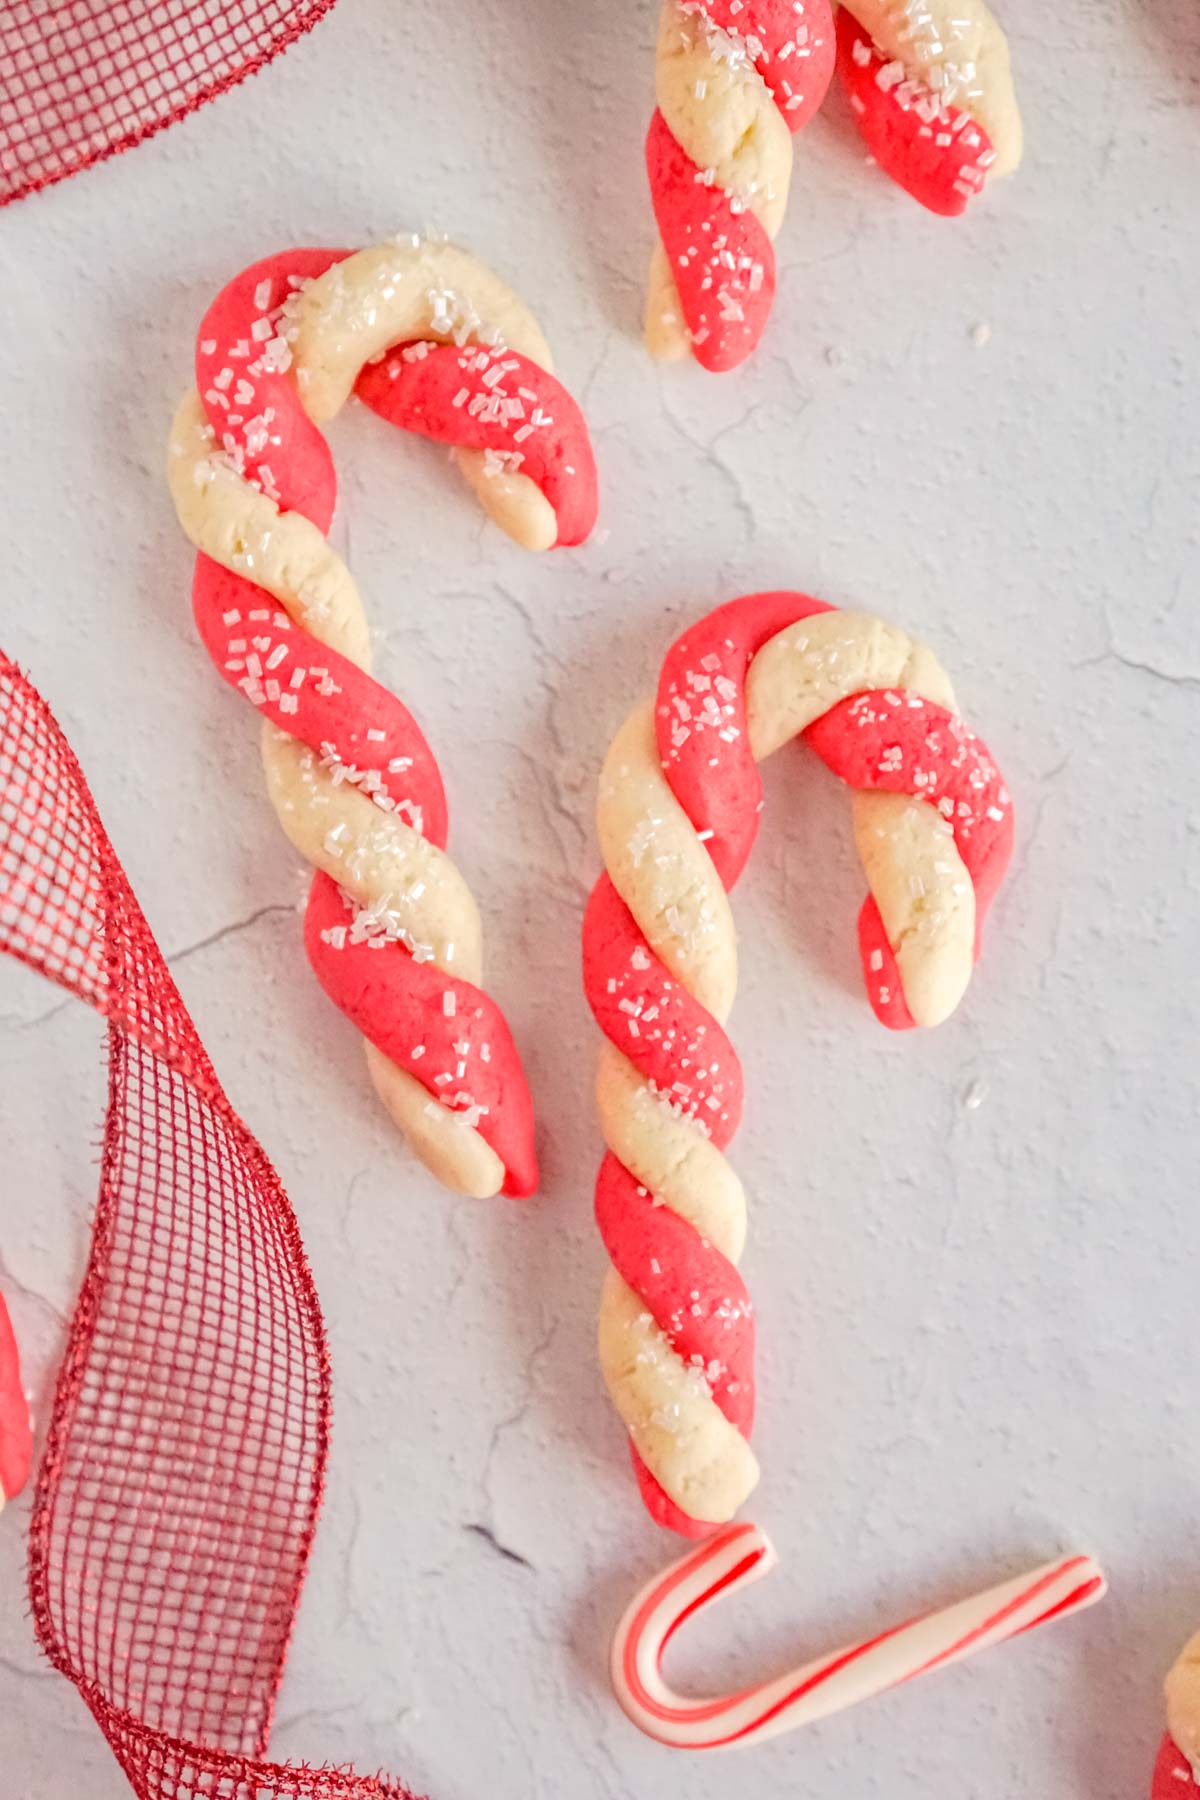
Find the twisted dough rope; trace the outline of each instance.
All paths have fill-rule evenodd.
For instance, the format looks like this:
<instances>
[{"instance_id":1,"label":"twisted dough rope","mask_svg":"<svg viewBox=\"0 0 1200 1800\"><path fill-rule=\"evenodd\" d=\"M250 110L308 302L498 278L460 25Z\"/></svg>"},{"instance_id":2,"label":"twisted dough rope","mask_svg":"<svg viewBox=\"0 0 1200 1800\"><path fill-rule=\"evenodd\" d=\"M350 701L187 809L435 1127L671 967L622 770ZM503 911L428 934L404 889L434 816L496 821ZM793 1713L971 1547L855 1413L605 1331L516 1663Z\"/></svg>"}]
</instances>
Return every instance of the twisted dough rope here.
<instances>
[{"instance_id":1,"label":"twisted dough rope","mask_svg":"<svg viewBox=\"0 0 1200 1800\"><path fill-rule=\"evenodd\" d=\"M1022 131L1006 37L983 0L857 0L839 9L836 62L858 126L875 160L896 182L930 210L943 215L959 215L988 180L1011 174L1021 161Z\"/></svg>"},{"instance_id":2,"label":"twisted dough rope","mask_svg":"<svg viewBox=\"0 0 1200 1800\"><path fill-rule=\"evenodd\" d=\"M856 841L871 890L859 917L859 941L868 994L876 1015L890 1028L936 1025L953 1011L968 984L984 914L1004 872L1012 842L1011 800L985 748L956 717L949 681L932 654L892 626L797 594L767 593L734 600L688 631L664 659L656 702L634 712L611 745L600 782L597 821L605 868L586 909L583 947L585 990L605 1037L598 1075L598 1104L607 1150L596 1184L596 1219L612 1262L600 1305L600 1359L610 1394L627 1428L643 1499L657 1521L694 1538L732 1517L757 1482L757 1464L747 1441L754 1405L752 1308L736 1266L746 1234L743 1187L722 1153L739 1123L742 1071L724 1028L737 984L736 940L728 898L756 837L762 790L756 764L798 733L851 788Z\"/></svg>"},{"instance_id":3,"label":"twisted dough rope","mask_svg":"<svg viewBox=\"0 0 1200 1800\"><path fill-rule=\"evenodd\" d=\"M857 0L834 20L830 0L663 0L656 52L657 107L645 142L647 169L660 240L652 256L645 320L646 345L655 357L675 361L691 354L707 369L720 372L738 366L756 347L770 313L776 282L773 244L786 210L792 167L791 136L810 120L824 98L836 61L861 133L880 167L923 204L941 215L960 214L986 181L1015 171L1021 158L1022 132L1006 38L983 0Z\"/></svg>"},{"instance_id":4,"label":"twisted dough rope","mask_svg":"<svg viewBox=\"0 0 1200 1800\"><path fill-rule=\"evenodd\" d=\"M0 1294L0 1512L6 1502L19 1494L28 1479L32 1455L32 1437L29 1407L22 1385L18 1349L6 1304Z\"/></svg>"},{"instance_id":5,"label":"twisted dough rope","mask_svg":"<svg viewBox=\"0 0 1200 1800\"><path fill-rule=\"evenodd\" d=\"M1200 1634L1196 1634L1184 1647L1166 1679L1167 1729L1154 1770L1151 1800L1181 1800L1188 1793L1200 1790Z\"/></svg>"},{"instance_id":6,"label":"twisted dough rope","mask_svg":"<svg viewBox=\"0 0 1200 1800\"><path fill-rule=\"evenodd\" d=\"M836 54L831 0L663 0L656 54L657 102L646 142L647 169L660 240L653 253L645 318L646 343L653 356L674 361L691 353L704 368L717 372L734 368L754 350L770 312L775 286L773 242L786 209L792 164L791 138L819 108L831 78Z\"/></svg>"},{"instance_id":7,"label":"twisted dough rope","mask_svg":"<svg viewBox=\"0 0 1200 1800\"><path fill-rule=\"evenodd\" d=\"M431 751L407 709L369 674L368 629L353 578L326 539L337 497L332 458L318 426L333 418L353 391L390 422L447 444L487 511L516 541L531 549L579 543L590 533L596 506L595 466L583 416L551 372L551 353L531 312L493 273L454 245L405 239L360 251L298 249L265 260L238 276L215 301L197 334L197 389L183 399L172 428L167 474L180 522L199 551L193 595L197 627L218 671L264 715L262 756L272 803L288 838L317 870L306 914L306 950L319 981L364 1036L370 1074L384 1103L426 1165L455 1192L526 1195L536 1186L532 1107L520 1061L502 1013L481 988L481 929L475 902L445 849L447 823L442 781Z\"/></svg>"}]
</instances>

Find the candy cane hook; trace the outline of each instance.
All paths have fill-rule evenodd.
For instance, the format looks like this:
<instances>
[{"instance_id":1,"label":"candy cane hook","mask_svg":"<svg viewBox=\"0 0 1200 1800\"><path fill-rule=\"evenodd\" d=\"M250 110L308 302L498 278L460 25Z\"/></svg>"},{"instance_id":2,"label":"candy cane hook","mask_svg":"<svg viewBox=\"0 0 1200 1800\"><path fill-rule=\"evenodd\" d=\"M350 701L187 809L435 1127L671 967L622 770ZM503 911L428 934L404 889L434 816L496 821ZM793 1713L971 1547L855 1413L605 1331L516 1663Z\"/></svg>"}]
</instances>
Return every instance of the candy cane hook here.
<instances>
[{"instance_id":1,"label":"candy cane hook","mask_svg":"<svg viewBox=\"0 0 1200 1800\"><path fill-rule=\"evenodd\" d=\"M643 1588L625 1613L612 1642L611 1675L616 1697L628 1717L645 1734L670 1747L694 1750L732 1748L762 1741L813 1722L1047 1622L1079 1612L1102 1598L1107 1588L1102 1570L1087 1556L1063 1557L982 1593L807 1662L767 1682L715 1697L694 1700L677 1694L662 1676L661 1661L667 1644L685 1622L717 1600L759 1581L775 1567L778 1558L770 1541L756 1524L730 1525L679 1560Z\"/></svg>"}]
</instances>

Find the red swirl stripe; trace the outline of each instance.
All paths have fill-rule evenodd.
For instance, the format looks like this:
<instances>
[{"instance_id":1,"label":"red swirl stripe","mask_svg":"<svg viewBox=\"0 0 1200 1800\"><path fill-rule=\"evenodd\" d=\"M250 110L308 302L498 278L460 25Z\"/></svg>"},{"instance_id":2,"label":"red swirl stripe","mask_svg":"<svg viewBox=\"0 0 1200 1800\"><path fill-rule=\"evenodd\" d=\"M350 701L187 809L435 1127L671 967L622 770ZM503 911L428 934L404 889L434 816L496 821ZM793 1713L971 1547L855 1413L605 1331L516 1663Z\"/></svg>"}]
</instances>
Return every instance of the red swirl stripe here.
<instances>
[{"instance_id":1,"label":"red swirl stripe","mask_svg":"<svg viewBox=\"0 0 1200 1800\"><path fill-rule=\"evenodd\" d=\"M921 204L939 216L962 215L971 199L982 190L995 157L989 135L969 113L958 107L939 108L936 95L909 77L891 78L896 66L881 52L844 4L839 9L837 28L837 68L860 132L878 166Z\"/></svg>"},{"instance_id":2,"label":"red swirl stripe","mask_svg":"<svg viewBox=\"0 0 1200 1800\"><path fill-rule=\"evenodd\" d=\"M809 122L822 103L834 69L834 49L830 9L807 0L705 0L682 0L681 11L699 13L715 29L724 33L742 49L762 77L793 136Z\"/></svg>"},{"instance_id":3,"label":"red swirl stripe","mask_svg":"<svg viewBox=\"0 0 1200 1800\"><path fill-rule=\"evenodd\" d=\"M13 1499L24 1487L30 1471L32 1455L32 1436L29 1408L22 1384L18 1348L6 1304L0 1294L0 1502Z\"/></svg>"},{"instance_id":4,"label":"red swirl stripe","mask_svg":"<svg viewBox=\"0 0 1200 1800\"><path fill-rule=\"evenodd\" d=\"M193 591L193 612L199 634L220 677L250 700L265 717L316 752L329 767L342 767L355 782L368 781L376 803L397 813L439 848L445 848L448 826L446 802L440 772L422 732L404 705L374 678L296 624L271 596L207 557L199 557Z\"/></svg>"},{"instance_id":5,"label":"red swirl stripe","mask_svg":"<svg viewBox=\"0 0 1200 1800\"><path fill-rule=\"evenodd\" d=\"M762 780L749 745L745 684L751 661L767 641L801 619L836 610L804 594L771 592L742 597L714 611L679 637L663 660L655 708L657 744L667 782L707 849L724 887L734 887L758 834ZM945 709L903 691L871 690L837 702L801 735L831 770L854 789L911 794L937 807L950 825L960 855L975 886L977 931L1008 862L1013 830L1010 798L985 746ZM741 1117L742 1074L733 1045L717 1020L672 977L653 951L607 874L594 887L583 926L584 991L599 1027L655 1093L698 1124L719 1150L727 1145ZM745 1437L752 1428L755 1390L753 1309L738 1269L688 1222L659 1202L609 1150L597 1176L595 1203L598 1228L615 1267L684 1362L704 1371L717 1406ZM874 899L869 894L860 914L859 937L866 988L876 1016L892 1028L912 1027L896 961ZM644 1502L656 1521L688 1537L706 1537L715 1525L689 1517L667 1494L634 1451L634 1463Z\"/></svg>"},{"instance_id":6,"label":"red swirl stripe","mask_svg":"<svg viewBox=\"0 0 1200 1800\"><path fill-rule=\"evenodd\" d=\"M544 369L518 352L478 345L432 347L424 343L393 348L381 364L365 366L356 383L356 395L391 424L417 432L437 442L494 454L506 468L534 480L557 515L558 547L577 546L589 536L596 519L597 478L593 452L583 415L566 388Z\"/></svg>"},{"instance_id":7,"label":"red swirl stripe","mask_svg":"<svg viewBox=\"0 0 1200 1800\"><path fill-rule=\"evenodd\" d=\"M769 235L751 208L751 197L728 194L715 184L712 171L699 168L675 137L661 110L655 109L646 139L646 165L655 219L675 284L696 360L709 371L726 371L738 365L757 347L771 310L776 284L775 254ZM835 65L835 34L830 0L692 0L682 0L679 11L724 34L736 52L757 69L790 131L795 134L811 119L825 96Z\"/></svg>"},{"instance_id":8,"label":"red swirl stripe","mask_svg":"<svg viewBox=\"0 0 1200 1800\"><path fill-rule=\"evenodd\" d=\"M306 951L321 984L363 1035L428 1089L431 1104L463 1114L504 1163L506 1194L526 1196L537 1184L531 1099L511 1033L493 1001L473 985L447 976L387 937L377 921L357 922L328 876L315 877L305 929ZM441 777L431 751L407 708L372 677L303 629L252 580L199 555L192 598L198 629L217 671L271 721L311 748L338 780L347 779L441 849L446 844L447 814ZM533 478L555 511L560 545L586 538L596 515L596 471L586 427L574 401L547 371L500 347L420 343L393 347L384 360L361 371L356 391L388 421L436 440L495 454L500 468ZM232 466L287 511L300 512L327 535L336 503L336 480L329 445L305 412L292 376L284 306L298 288L350 253L340 249L298 249L262 260L235 278L209 307L197 335L196 376L207 419Z\"/></svg>"},{"instance_id":9,"label":"red swirl stripe","mask_svg":"<svg viewBox=\"0 0 1200 1800\"><path fill-rule=\"evenodd\" d=\"M656 109L648 131L645 158L656 223L671 270L696 360L709 372L725 372L740 365L758 345L771 311L776 285L775 253L770 237L754 213L712 183L678 144L661 112Z\"/></svg>"},{"instance_id":10,"label":"red swirl stripe","mask_svg":"<svg viewBox=\"0 0 1200 1800\"><path fill-rule=\"evenodd\" d=\"M1186 1800L1186 1796L1197 1791L1197 1784L1190 1764L1168 1734L1163 1736L1153 1771L1150 1800Z\"/></svg>"}]
</instances>

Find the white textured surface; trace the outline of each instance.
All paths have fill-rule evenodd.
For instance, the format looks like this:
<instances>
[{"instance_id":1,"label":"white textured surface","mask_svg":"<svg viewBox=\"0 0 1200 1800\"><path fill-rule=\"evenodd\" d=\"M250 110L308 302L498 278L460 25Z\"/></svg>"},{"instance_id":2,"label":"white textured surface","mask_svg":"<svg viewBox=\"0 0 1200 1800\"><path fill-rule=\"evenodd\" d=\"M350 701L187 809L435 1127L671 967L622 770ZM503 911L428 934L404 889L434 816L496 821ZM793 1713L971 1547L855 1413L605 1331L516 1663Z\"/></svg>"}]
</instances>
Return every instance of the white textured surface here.
<instances>
[{"instance_id":1,"label":"white textured surface","mask_svg":"<svg viewBox=\"0 0 1200 1800\"><path fill-rule=\"evenodd\" d=\"M274 1156L300 1213L333 1337L338 1415L329 1498L278 1718L277 1752L387 1766L436 1798L711 1799L747 1782L758 1800L786 1795L1127 1800L1147 1787L1161 1673L1200 1616L1195 1538L1196 948L1200 807L1193 785L1200 662L1196 585L1197 21L1191 0L1006 5L1030 135L1026 170L958 225L928 218L864 166L837 99L800 143L775 316L759 360L732 378L652 369L635 336L650 227L639 162L651 80L652 3L458 2L438 24L388 0L350 0L256 81L132 154L1 215L0 479L6 520L0 632L57 709L231 1095ZM793 585L889 615L934 642L1017 796L1019 847L960 1017L928 1038L881 1033L858 990L852 924L859 894L844 796L799 752L771 765L764 839L736 902L745 955L733 1031L745 1058L749 1106L733 1152L752 1199L746 1273L761 1313L760 1489L753 1508L784 1560L762 1593L678 1653L678 1678L747 1675L1078 1545L1106 1561L1114 1594L1090 1616L734 1762L677 1760L633 1735L605 1691L606 1636L626 1597L672 1550L643 1517L593 1359L593 1312L604 1259L591 1225L593 1031L578 988L581 901L598 865L589 815L602 750L679 626L717 601L758 585ZM439 455L358 413L337 425L343 541L382 639L379 671L418 712L448 776L454 852L482 899L494 989L508 1004L540 1106L543 1193L530 1207L447 1202L406 1159L368 1089L355 1036L318 993L299 946L300 875L263 798L254 722L210 673L189 621L190 560L161 484L162 445L201 309L230 273L287 243L355 243L422 224L462 237L531 298L596 434L607 535L579 554L528 560L483 523ZM82 1263L102 1081L99 1023L13 967L0 969L1 1272L43 1416L64 1314ZM0 1768L20 1800L127 1792L83 1707L36 1659L22 1601L23 1500L0 1520Z\"/></svg>"}]
</instances>

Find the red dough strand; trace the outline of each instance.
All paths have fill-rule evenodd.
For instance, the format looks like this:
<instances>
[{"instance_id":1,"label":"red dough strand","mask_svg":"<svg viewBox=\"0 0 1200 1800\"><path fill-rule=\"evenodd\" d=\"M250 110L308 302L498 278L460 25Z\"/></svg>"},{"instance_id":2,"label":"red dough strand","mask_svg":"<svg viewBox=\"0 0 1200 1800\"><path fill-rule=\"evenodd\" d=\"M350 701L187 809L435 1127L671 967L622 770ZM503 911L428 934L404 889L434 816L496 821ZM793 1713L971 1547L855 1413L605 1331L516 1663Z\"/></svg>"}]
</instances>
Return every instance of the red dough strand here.
<instances>
[{"instance_id":1,"label":"red dough strand","mask_svg":"<svg viewBox=\"0 0 1200 1800\"><path fill-rule=\"evenodd\" d=\"M703 841L724 887L733 888L753 847L760 815L763 784L748 741L745 680L752 660L767 641L798 621L834 610L819 600L786 591L741 597L715 611L681 636L663 659L655 710L658 751L670 788ZM743 1075L731 1042L719 1022L675 980L654 953L608 875L602 875L591 896L582 931L586 997L602 1031L654 1092L724 1149L739 1124ZM944 816L975 888L978 924L1002 878L1012 845L1012 804L986 749L955 716L915 694L873 689L837 702L802 733L805 741L852 789L918 795ZM611 1260L684 1362L704 1371L713 1400L742 1434L749 1436L754 1412L754 1339L752 1307L737 1268L684 1219L649 1193L610 1150L602 1162L596 1188L596 1220ZM868 896L858 926L865 982L876 1015L893 1029L912 1026L893 952L874 901ZM706 1536L718 1526L692 1519L674 1503L633 1453L643 1500L656 1520L688 1537Z\"/></svg>"},{"instance_id":2,"label":"red dough strand","mask_svg":"<svg viewBox=\"0 0 1200 1800\"><path fill-rule=\"evenodd\" d=\"M674 138L660 111L654 112L646 141L646 163L657 226L672 272L696 360L710 372L725 372L741 364L756 348L771 312L776 283L774 248L766 231L749 207L737 204L705 177Z\"/></svg>"},{"instance_id":3,"label":"red dough strand","mask_svg":"<svg viewBox=\"0 0 1200 1800\"><path fill-rule=\"evenodd\" d=\"M270 595L203 555L197 561L192 605L199 634L221 678L246 696L264 716L318 753L327 767L336 768L442 849L447 841L447 810L440 772L421 730L401 702L367 673L299 627Z\"/></svg>"},{"instance_id":4,"label":"red dough strand","mask_svg":"<svg viewBox=\"0 0 1200 1800\"><path fill-rule=\"evenodd\" d=\"M659 750L671 787L696 829L712 832L705 845L725 887L731 890L745 866L757 834L762 796L762 778L749 749L746 730L745 681L751 659L772 636L806 617L835 610L819 600L785 591L753 595L716 609L678 639L664 658L657 691L656 728Z\"/></svg>"},{"instance_id":5,"label":"red dough strand","mask_svg":"<svg viewBox=\"0 0 1200 1800\"><path fill-rule=\"evenodd\" d=\"M470 983L449 977L429 961L419 962L382 933L354 935L356 914L334 882L322 874L315 878L306 914L305 945L313 970L325 991L363 1035L429 1089L432 1099L474 1127L501 1159L507 1172L504 1192L520 1197L534 1192L537 1182L532 1102L509 1027L493 999Z\"/></svg>"},{"instance_id":6,"label":"red dough strand","mask_svg":"<svg viewBox=\"0 0 1200 1800\"><path fill-rule=\"evenodd\" d=\"M392 349L383 363L364 368L356 384L357 396L389 422L439 442L490 453L498 469L532 478L557 515L559 548L579 545L590 535L597 513L597 472L589 435L580 409L564 387L543 368L515 352L478 345L433 346L424 340Z\"/></svg>"},{"instance_id":7,"label":"red dough strand","mask_svg":"<svg viewBox=\"0 0 1200 1800\"><path fill-rule=\"evenodd\" d=\"M29 1409L22 1384L18 1348L6 1304L0 1294L0 1501L12 1500L21 1492L28 1478L32 1457L32 1435Z\"/></svg>"},{"instance_id":8,"label":"red dough strand","mask_svg":"<svg viewBox=\"0 0 1200 1800\"><path fill-rule=\"evenodd\" d=\"M355 910L326 875L315 877L304 931L307 953L322 986L363 1035L428 1089L431 1107L449 1109L474 1127L504 1163L504 1192L526 1196L537 1185L532 1106L520 1060L504 1018L488 996L467 982L449 978L423 957L423 946L401 942L383 914ZM408 710L374 678L309 634L251 579L200 555L192 596L198 629L217 671L267 718L311 749L336 782L347 781L438 847L445 848L448 816L441 778L431 750ZM559 544L576 544L589 535L596 513L596 469L586 427L575 402L546 370L500 347L421 342L394 347L383 360L362 370L356 391L392 424L495 458L495 473L519 473L536 482L555 512ZM336 479L328 444L305 412L290 369L288 304L299 288L350 253L342 249L292 250L257 263L234 279L210 306L197 335L196 376L207 419L233 469L288 511L300 512L327 535L336 503Z\"/></svg>"},{"instance_id":9,"label":"red dough strand","mask_svg":"<svg viewBox=\"0 0 1200 1800\"><path fill-rule=\"evenodd\" d=\"M1164 1735L1153 1772L1150 1800L1186 1800L1186 1796L1198 1791L1196 1782L1188 1762L1169 1735Z\"/></svg>"},{"instance_id":10,"label":"red dough strand","mask_svg":"<svg viewBox=\"0 0 1200 1800\"><path fill-rule=\"evenodd\" d=\"M902 67L882 54L845 6L841 6L837 26L837 67L861 134L878 166L927 209L942 216L959 216L984 185L995 156L987 134L965 109L942 106L935 92L908 76Z\"/></svg>"},{"instance_id":11,"label":"red dough strand","mask_svg":"<svg viewBox=\"0 0 1200 1800\"><path fill-rule=\"evenodd\" d=\"M683 10L699 12L717 30L725 33L753 64L768 87L789 130L795 135L812 119L825 97L835 64L835 45L831 7L808 0L721 0L684 0Z\"/></svg>"},{"instance_id":12,"label":"red dough strand","mask_svg":"<svg viewBox=\"0 0 1200 1800\"><path fill-rule=\"evenodd\" d=\"M654 111L646 142L646 166L656 221L696 360L709 371L727 371L739 365L756 348L769 317L776 285L775 256L769 235L753 210L753 196L728 193L716 185L712 169L701 169L675 137L662 111ZM791 133L797 133L820 107L835 66L835 30L829 0L701 0L681 0L680 14L697 19L714 37L717 60L753 64Z\"/></svg>"}]
</instances>

